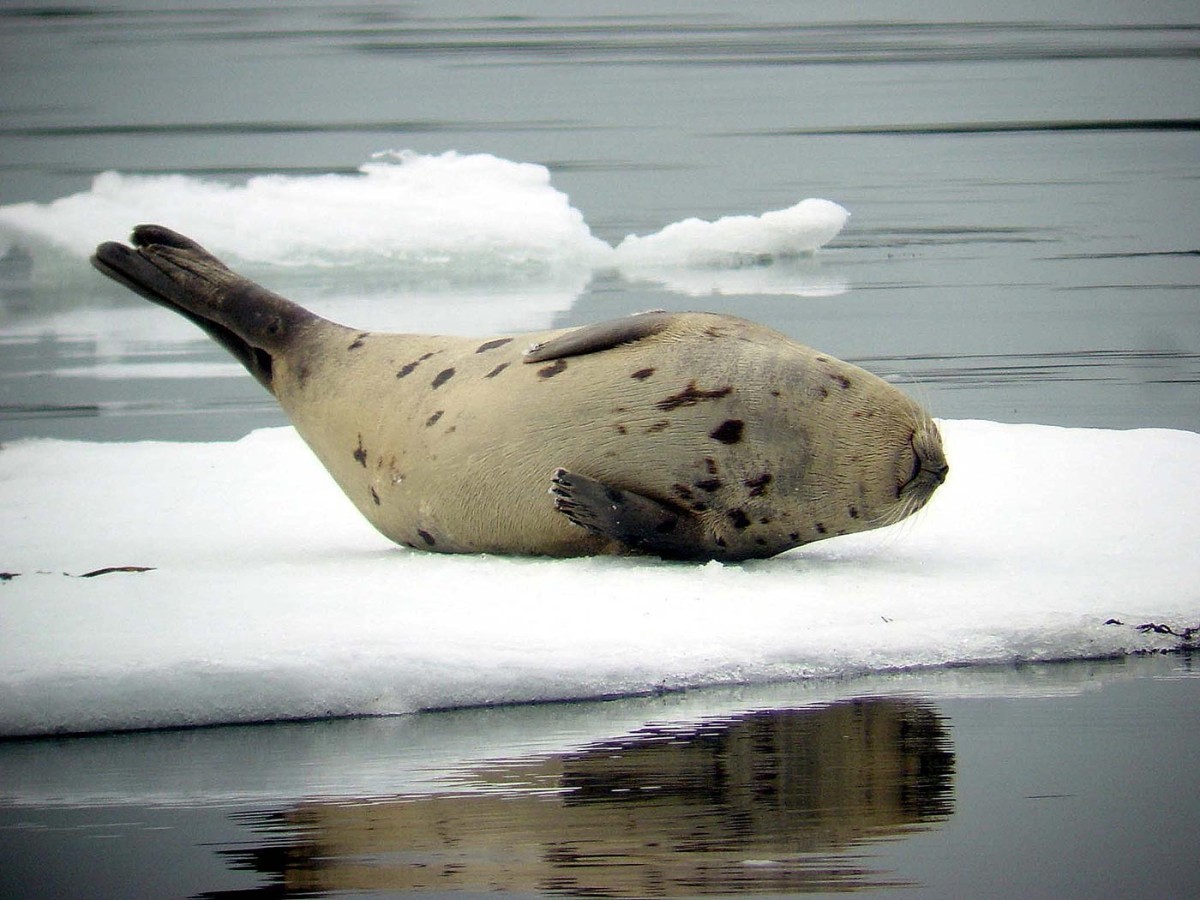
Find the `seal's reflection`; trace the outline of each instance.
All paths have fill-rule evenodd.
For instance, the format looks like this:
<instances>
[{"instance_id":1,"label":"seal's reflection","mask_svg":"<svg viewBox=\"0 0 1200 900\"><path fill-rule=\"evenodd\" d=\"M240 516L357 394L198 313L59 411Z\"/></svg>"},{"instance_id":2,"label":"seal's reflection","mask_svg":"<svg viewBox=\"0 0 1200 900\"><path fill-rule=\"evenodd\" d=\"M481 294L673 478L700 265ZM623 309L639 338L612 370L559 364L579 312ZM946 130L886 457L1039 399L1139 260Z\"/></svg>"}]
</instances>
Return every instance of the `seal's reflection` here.
<instances>
[{"instance_id":1,"label":"seal's reflection","mask_svg":"<svg viewBox=\"0 0 1200 900\"><path fill-rule=\"evenodd\" d=\"M917 701L893 698L857 700L815 708L764 711L683 728L653 728L567 754L505 762L470 773L461 791L367 803L311 803L257 818L257 826L284 838L254 851L229 851L238 864L275 875L273 893L304 894L351 890L501 890L599 896L669 896L752 890L842 890L890 883L882 875L864 869L854 846L941 820L951 813L953 758L945 722L935 710Z\"/></svg>"}]
</instances>

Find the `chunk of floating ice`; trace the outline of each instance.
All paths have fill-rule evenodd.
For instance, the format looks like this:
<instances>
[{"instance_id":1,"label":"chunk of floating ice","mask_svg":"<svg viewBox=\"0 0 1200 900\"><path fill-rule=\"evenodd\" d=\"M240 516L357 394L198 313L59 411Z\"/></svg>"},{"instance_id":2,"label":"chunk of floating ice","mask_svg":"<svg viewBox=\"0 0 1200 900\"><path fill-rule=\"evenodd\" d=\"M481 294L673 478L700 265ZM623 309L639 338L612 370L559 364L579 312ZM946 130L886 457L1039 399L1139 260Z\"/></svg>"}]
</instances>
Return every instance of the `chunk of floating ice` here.
<instances>
[{"instance_id":1,"label":"chunk of floating ice","mask_svg":"<svg viewBox=\"0 0 1200 900\"><path fill-rule=\"evenodd\" d=\"M948 420L941 423L952 474L925 511L893 528L831 540L756 563L691 565L632 558L557 560L438 555L395 548L363 522L290 427L256 432L237 442L100 444L27 439L0 449L0 569L19 575L0 582L0 734L27 734L401 712L457 706L617 695L723 683L748 683L972 662L1091 657L1178 646L1179 637L1136 628L1149 621L1183 628L1200 623L1200 434L1167 430L1110 431ZM126 566L155 567L82 580L62 575Z\"/></svg>"},{"instance_id":2,"label":"chunk of floating ice","mask_svg":"<svg viewBox=\"0 0 1200 900\"><path fill-rule=\"evenodd\" d=\"M25 203L0 207L0 224L55 244L80 257L89 256L99 242L120 237L140 222L159 222L193 236L214 253L235 263L327 268L383 267L393 270L441 271L485 280L508 269L519 273L594 266L607 260L612 248L592 234L581 213L552 184L545 166L510 161L486 154L460 154L452 151L437 155L381 153L354 172L313 175L272 174L250 178L243 184L231 184L179 174L146 176L106 172L95 177L90 190L45 204Z\"/></svg>"},{"instance_id":3,"label":"chunk of floating ice","mask_svg":"<svg viewBox=\"0 0 1200 900\"><path fill-rule=\"evenodd\" d=\"M480 154L445 153L433 155L389 151L360 166L357 172L314 175L263 174L236 185L182 174L143 176L109 171L96 176L89 190L47 203L24 203L0 206L3 247L21 247L28 241L65 250L74 269L102 241L122 237L136 223L159 222L194 237L216 255L278 286L282 273L265 276L262 266L286 267L287 282L328 284L351 267L358 282L375 282L394 291L396 285L464 284L563 283L580 291L596 269L660 270L738 268L809 254L835 236L850 215L834 202L810 199L784 210L705 221L690 218L643 237L628 236L616 250L595 235L567 195L553 187L547 167ZM828 293L824 277L812 272L792 291L796 279L741 280L725 289Z\"/></svg>"},{"instance_id":4,"label":"chunk of floating ice","mask_svg":"<svg viewBox=\"0 0 1200 900\"><path fill-rule=\"evenodd\" d=\"M789 208L756 215L727 216L710 222L692 218L671 224L651 235L626 237L615 249L614 262L623 269L689 267L722 268L756 265L811 253L829 242L842 229L850 213L839 205L828 200L809 198Z\"/></svg>"}]
</instances>

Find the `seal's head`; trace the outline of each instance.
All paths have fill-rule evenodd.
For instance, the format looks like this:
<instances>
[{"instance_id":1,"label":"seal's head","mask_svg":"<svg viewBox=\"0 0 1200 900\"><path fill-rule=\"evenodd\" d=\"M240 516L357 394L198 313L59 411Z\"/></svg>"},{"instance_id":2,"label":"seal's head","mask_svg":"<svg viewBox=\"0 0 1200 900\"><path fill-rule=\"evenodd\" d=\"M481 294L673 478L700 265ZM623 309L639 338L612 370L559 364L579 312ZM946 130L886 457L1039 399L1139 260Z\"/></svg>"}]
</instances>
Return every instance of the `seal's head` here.
<instances>
[{"instance_id":1,"label":"seal's head","mask_svg":"<svg viewBox=\"0 0 1200 900\"><path fill-rule=\"evenodd\" d=\"M894 403L887 421L880 422L877 417L866 445L874 449L864 459L868 467L861 475L856 489L864 502L856 517L863 520L866 527L874 528L894 524L922 509L946 478L949 470L937 426L927 413L913 402ZM853 460L855 453L851 450L846 457Z\"/></svg>"},{"instance_id":2,"label":"seal's head","mask_svg":"<svg viewBox=\"0 0 1200 900\"><path fill-rule=\"evenodd\" d=\"M921 410L915 409L913 418L912 433L908 447L901 452L898 467L897 506L892 517L881 520L882 525L905 518L923 508L936 490L946 479L949 469L944 452L940 433L934 421Z\"/></svg>"},{"instance_id":3,"label":"seal's head","mask_svg":"<svg viewBox=\"0 0 1200 900\"><path fill-rule=\"evenodd\" d=\"M823 358L818 369L827 372L827 380L820 383L820 402L804 406L815 421L804 431L810 439L798 467L803 472L795 497L813 516L814 539L892 525L923 508L949 473L939 430L928 413L899 389L869 373L840 361Z\"/></svg>"}]
</instances>

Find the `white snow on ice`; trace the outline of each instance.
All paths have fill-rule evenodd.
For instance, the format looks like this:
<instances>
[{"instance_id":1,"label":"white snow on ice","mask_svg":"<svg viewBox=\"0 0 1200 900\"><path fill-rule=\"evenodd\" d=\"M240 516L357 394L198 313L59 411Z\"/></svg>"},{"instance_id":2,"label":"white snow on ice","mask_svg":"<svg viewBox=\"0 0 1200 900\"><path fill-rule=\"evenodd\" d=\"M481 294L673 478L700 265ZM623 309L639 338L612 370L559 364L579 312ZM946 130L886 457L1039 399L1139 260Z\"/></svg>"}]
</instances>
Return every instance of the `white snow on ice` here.
<instances>
[{"instance_id":1,"label":"white snow on ice","mask_svg":"<svg viewBox=\"0 0 1200 900\"><path fill-rule=\"evenodd\" d=\"M102 444L30 439L0 449L0 567L19 576L0 584L0 734L12 735L404 712L457 706L618 695L719 684L747 684L951 664L1092 657L1174 647L1179 639L1136 629L1148 621L1183 629L1200 621L1200 434L1162 430L1113 431L946 420L942 425L952 475L923 514L890 529L818 543L774 559L738 565L697 565L624 558L553 560L425 554L392 546L362 520L290 428L260 430L237 442ZM151 566L151 572L77 576L111 566Z\"/></svg>"}]
</instances>

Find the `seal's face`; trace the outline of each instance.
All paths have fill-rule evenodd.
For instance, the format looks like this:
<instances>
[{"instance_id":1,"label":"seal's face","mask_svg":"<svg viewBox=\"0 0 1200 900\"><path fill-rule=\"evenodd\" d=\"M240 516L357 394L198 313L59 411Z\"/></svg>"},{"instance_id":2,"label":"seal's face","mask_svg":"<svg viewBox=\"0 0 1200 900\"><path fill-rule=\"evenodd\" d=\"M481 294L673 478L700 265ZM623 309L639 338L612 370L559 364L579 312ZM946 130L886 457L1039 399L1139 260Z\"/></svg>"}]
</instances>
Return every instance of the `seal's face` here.
<instances>
[{"instance_id":1,"label":"seal's face","mask_svg":"<svg viewBox=\"0 0 1200 900\"><path fill-rule=\"evenodd\" d=\"M935 491L946 479L949 469L943 449L940 433L932 419L917 410L918 418L914 425L908 448L900 454L897 493L896 497L898 505L894 517L884 521L889 524L911 515L924 507Z\"/></svg>"},{"instance_id":2,"label":"seal's face","mask_svg":"<svg viewBox=\"0 0 1200 900\"><path fill-rule=\"evenodd\" d=\"M810 442L801 464L795 494L800 506L810 512L815 535L805 535L804 542L891 525L922 509L945 479L949 470L935 421L897 388L863 371L839 368L845 382L853 381L836 406L821 404L819 426L807 430Z\"/></svg>"}]
</instances>

